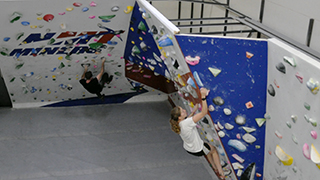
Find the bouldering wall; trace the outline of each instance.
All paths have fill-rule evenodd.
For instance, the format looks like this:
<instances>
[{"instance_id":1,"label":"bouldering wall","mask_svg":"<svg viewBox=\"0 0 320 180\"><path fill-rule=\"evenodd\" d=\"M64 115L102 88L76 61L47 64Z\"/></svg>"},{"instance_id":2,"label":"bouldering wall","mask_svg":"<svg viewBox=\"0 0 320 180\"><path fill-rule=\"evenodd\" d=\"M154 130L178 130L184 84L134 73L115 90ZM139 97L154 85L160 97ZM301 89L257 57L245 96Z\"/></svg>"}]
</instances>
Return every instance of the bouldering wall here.
<instances>
[{"instance_id":1,"label":"bouldering wall","mask_svg":"<svg viewBox=\"0 0 320 180\"><path fill-rule=\"evenodd\" d=\"M132 86L125 76L125 62L123 58L124 50L127 38L131 15L132 7L135 1L131 0L88 1L82 0L77 2L71 1L57 1L39 0L37 1L1 1L1 14L0 18L1 28L1 52L0 67L14 107L24 107L41 106L57 104L63 105L94 104L105 103L96 98L96 95L90 94L83 88L79 82L84 69L81 64L90 64L89 70L96 76L100 70L102 57L106 57L105 69L109 74L114 76L113 81L101 92L107 96L117 94L117 98L112 99L113 102L123 101L138 92L132 89ZM119 93L125 95L123 98L119 97Z\"/></svg>"},{"instance_id":2,"label":"bouldering wall","mask_svg":"<svg viewBox=\"0 0 320 180\"><path fill-rule=\"evenodd\" d=\"M207 119L202 120L200 129L202 129L204 138L208 139L212 142L216 142L217 136L213 134L216 129L222 142L223 146L218 148L220 155L225 162L233 165L234 173L239 178L249 179L261 177L263 173L264 157L265 127L264 123L265 121L264 116L266 109L267 58L267 41L247 39L223 38L206 36L176 35L179 44L192 73L192 78L188 78L185 82L195 87L205 87L211 90L207 100L209 107L210 115L215 125L210 125L212 130L205 128L208 123ZM226 154L222 154L221 149L224 147ZM236 179L232 174L229 178Z\"/></svg>"},{"instance_id":3,"label":"bouldering wall","mask_svg":"<svg viewBox=\"0 0 320 180\"><path fill-rule=\"evenodd\" d=\"M319 156L320 145L318 142L317 135L320 131L317 125L320 115L317 109L319 106L319 95L320 63L316 60L288 45L276 39L270 39L268 42L269 57L268 70L268 84L267 107L266 120L267 118L264 176L266 180L279 179L283 180L288 179L314 179L320 175L319 165L320 161L320 154Z\"/></svg>"}]
</instances>

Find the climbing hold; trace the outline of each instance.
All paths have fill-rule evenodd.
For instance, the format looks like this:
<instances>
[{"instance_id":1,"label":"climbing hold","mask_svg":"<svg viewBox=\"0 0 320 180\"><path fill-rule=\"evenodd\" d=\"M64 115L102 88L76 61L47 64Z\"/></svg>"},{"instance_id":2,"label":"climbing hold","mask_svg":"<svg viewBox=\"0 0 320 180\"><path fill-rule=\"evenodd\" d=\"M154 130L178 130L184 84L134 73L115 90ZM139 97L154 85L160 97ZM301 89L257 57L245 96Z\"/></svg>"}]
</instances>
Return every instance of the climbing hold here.
<instances>
[{"instance_id":1,"label":"climbing hold","mask_svg":"<svg viewBox=\"0 0 320 180\"><path fill-rule=\"evenodd\" d=\"M249 59L253 57L255 55L249 52L246 52L246 57Z\"/></svg>"},{"instance_id":2,"label":"climbing hold","mask_svg":"<svg viewBox=\"0 0 320 180\"><path fill-rule=\"evenodd\" d=\"M143 19L147 19L151 18L151 15L148 13L142 13L142 17Z\"/></svg>"},{"instance_id":3,"label":"climbing hold","mask_svg":"<svg viewBox=\"0 0 320 180\"><path fill-rule=\"evenodd\" d=\"M213 105L209 105L208 109L209 109L210 112L214 111L215 109Z\"/></svg>"},{"instance_id":4,"label":"climbing hold","mask_svg":"<svg viewBox=\"0 0 320 180\"><path fill-rule=\"evenodd\" d=\"M250 133L256 131L256 129L255 128L245 127L241 127L248 133Z\"/></svg>"},{"instance_id":5,"label":"climbing hold","mask_svg":"<svg viewBox=\"0 0 320 180\"><path fill-rule=\"evenodd\" d=\"M153 24L151 28L149 31L150 33L154 34L158 34L158 30L157 29Z\"/></svg>"},{"instance_id":6,"label":"climbing hold","mask_svg":"<svg viewBox=\"0 0 320 180\"><path fill-rule=\"evenodd\" d=\"M292 115L291 118L294 123L296 123L297 119L297 116L296 115Z\"/></svg>"},{"instance_id":7,"label":"climbing hold","mask_svg":"<svg viewBox=\"0 0 320 180\"><path fill-rule=\"evenodd\" d=\"M63 62L62 62L61 62L58 68L61 69L66 66L64 64Z\"/></svg>"},{"instance_id":8,"label":"climbing hold","mask_svg":"<svg viewBox=\"0 0 320 180\"><path fill-rule=\"evenodd\" d=\"M15 78L16 77L11 78L10 82L12 82L16 79Z\"/></svg>"},{"instance_id":9,"label":"climbing hold","mask_svg":"<svg viewBox=\"0 0 320 180\"><path fill-rule=\"evenodd\" d=\"M277 145L275 151L276 156L277 156L282 163L286 166L288 166L292 164L293 162L293 158L289 155L284 152L279 145Z\"/></svg>"},{"instance_id":10,"label":"climbing hold","mask_svg":"<svg viewBox=\"0 0 320 180\"><path fill-rule=\"evenodd\" d=\"M317 94L319 90L319 82L314 80L313 78L310 78L308 82L306 84L307 86L313 94Z\"/></svg>"},{"instance_id":11,"label":"climbing hold","mask_svg":"<svg viewBox=\"0 0 320 180\"><path fill-rule=\"evenodd\" d=\"M61 15L64 15L66 13L64 12L62 12L57 14Z\"/></svg>"},{"instance_id":12,"label":"climbing hold","mask_svg":"<svg viewBox=\"0 0 320 180\"><path fill-rule=\"evenodd\" d=\"M303 146L303 155L308 159L310 159L310 151L309 146L306 142Z\"/></svg>"},{"instance_id":13,"label":"climbing hold","mask_svg":"<svg viewBox=\"0 0 320 180\"><path fill-rule=\"evenodd\" d=\"M140 50L139 49L135 44L132 49L132 53L136 54L140 54Z\"/></svg>"},{"instance_id":14,"label":"climbing hold","mask_svg":"<svg viewBox=\"0 0 320 180\"><path fill-rule=\"evenodd\" d=\"M6 37L2 39L5 41L6 42L10 40L10 37Z\"/></svg>"},{"instance_id":15,"label":"climbing hold","mask_svg":"<svg viewBox=\"0 0 320 180\"><path fill-rule=\"evenodd\" d=\"M199 86L203 87L204 86L196 70L195 72L194 70L193 75L198 85Z\"/></svg>"},{"instance_id":16,"label":"climbing hold","mask_svg":"<svg viewBox=\"0 0 320 180\"><path fill-rule=\"evenodd\" d=\"M297 72L295 75L297 79L298 79L300 83L303 83L303 77Z\"/></svg>"},{"instance_id":17,"label":"climbing hold","mask_svg":"<svg viewBox=\"0 0 320 180\"><path fill-rule=\"evenodd\" d=\"M310 120L309 116L305 114L304 117L305 119L309 124Z\"/></svg>"},{"instance_id":18,"label":"climbing hold","mask_svg":"<svg viewBox=\"0 0 320 180\"><path fill-rule=\"evenodd\" d=\"M37 17L37 20L42 20L44 18L41 17Z\"/></svg>"},{"instance_id":19,"label":"climbing hold","mask_svg":"<svg viewBox=\"0 0 320 180\"><path fill-rule=\"evenodd\" d=\"M65 28L66 30L66 24L65 23L61 23L60 26L60 28L64 30Z\"/></svg>"},{"instance_id":20,"label":"climbing hold","mask_svg":"<svg viewBox=\"0 0 320 180\"><path fill-rule=\"evenodd\" d=\"M224 129L224 128L219 121L218 123L217 121L217 125L220 130Z\"/></svg>"},{"instance_id":21,"label":"climbing hold","mask_svg":"<svg viewBox=\"0 0 320 180\"><path fill-rule=\"evenodd\" d=\"M172 40L167 36L169 35L165 35L161 37L158 41L160 47L163 47L172 46L173 44Z\"/></svg>"},{"instance_id":22,"label":"climbing hold","mask_svg":"<svg viewBox=\"0 0 320 180\"><path fill-rule=\"evenodd\" d=\"M228 145L236 149L241 152L243 152L247 149L245 145L240 141L238 140L234 140L232 139L228 141Z\"/></svg>"},{"instance_id":23,"label":"climbing hold","mask_svg":"<svg viewBox=\"0 0 320 180\"><path fill-rule=\"evenodd\" d=\"M140 23L138 25L138 29L142 31L146 31L147 30L145 25L141 20Z\"/></svg>"},{"instance_id":24,"label":"climbing hold","mask_svg":"<svg viewBox=\"0 0 320 180\"><path fill-rule=\"evenodd\" d=\"M214 76L215 77L219 75L221 71L220 69L210 67L208 68L210 71Z\"/></svg>"},{"instance_id":25,"label":"climbing hold","mask_svg":"<svg viewBox=\"0 0 320 180\"><path fill-rule=\"evenodd\" d=\"M143 42L140 43L140 48L144 51L146 52L147 50L147 45Z\"/></svg>"},{"instance_id":26,"label":"climbing hold","mask_svg":"<svg viewBox=\"0 0 320 180\"><path fill-rule=\"evenodd\" d=\"M311 108L309 104L305 102L304 105L304 106L307 110L311 110L309 109Z\"/></svg>"},{"instance_id":27,"label":"climbing hold","mask_svg":"<svg viewBox=\"0 0 320 180\"><path fill-rule=\"evenodd\" d=\"M68 12L73 11L74 8L73 7L69 7L65 9L67 10L65 11L70 11Z\"/></svg>"},{"instance_id":28,"label":"climbing hold","mask_svg":"<svg viewBox=\"0 0 320 180\"><path fill-rule=\"evenodd\" d=\"M24 37L24 32L21 32L16 35L16 40L19 40L23 35Z\"/></svg>"},{"instance_id":29,"label":"climbing hold","mask_svg":"<svg viewBox=\"0 0 320 180\"><path fill-rule=\"evenodd\" d=\"M253 108L253 105L251 101L250 101L245 104L245 105L247 109Z\"/></svg>"},{"instance_id":30,"label":"climbing hold","mask_svg":"<svg viewBox=\"0 0 320 180\"><path fill-rule=\"evenodd\" d=\"M35 72L30 72L26 74L24 74L24 76L29 77L30 77L35 74L33 73Z\"/></svg>"},{"instance_id":31,"label":"climbing hold","mask_svg":"<svg viewBox=\"0 0 320 180\"><path fill-rule=\"evenodd\" d=\"M282 135L280 133L280 131L279 133L276 129L275 134L279 139L282 139Z\"/></svg>"},{"instance_id":32,"label":"climbing hold","mask_svg":"<svg viewBox=\"0 0 320 180\"><path fill-rule=\"evenodd\" d=\"M291 128L292 127L290 122L288 120L286 123L289 128Z\"/></svg>"},{"instance_id":33,"label":"climbing hold","mask_svg":"<svg viewBox=\"0 0 320 180\"><path fill-rule=\"evenodd\" d=\"M276 67L277 70L285 74L286 73L286 69L283 63L281 63L281 62L277 64Z\"/></svg>"},{"instance_id":34,"label":"climbing hold","mask_svg":"<svg viewBox=\"0 0 320 180\"><path fill-rule=\"evenodd\" d=\"M89 16L89 19L93 19L97 16L91 15L93 16Z\"/></svg>"},{"instance_id":35,"label":"climbing hold","mask_svg":"<svg viewBox=\"0 0 320 180\"><path fill-rule=\"evenodd\" d=\"M296 63L294 59L294 58L286 56L285 57L284 55L283 60L289 64L290 65L294 67L296 67Z\"/></svg>"},{"instance_id":36,"label":"climbing hold","mask_svg":"<svg viewBox=\"0 0 320 180\"><path fill-rule=\"evenodd\" d=\"M76 2L72 4L76 7L78 7L82 6L82 4L77 2Z\"/></svg>"},{"instance_id":37,"label":"climbing hold","mask_svg":"<svg viewBox=\"0 0 320 180\"><path fill-rule=\"evenodd\" d=\"M245 170L241 176L240 180L254 180L255 178L255 168L256 170L255 165L255 163L254 162L250 164Z\"/></svg>"},{"instance_id":38,"label":"climbing hold","mask_svg":"<svg viewBox=\"0 0 320 180\"><path fill-rule=\"evenodd\" d=\"M216 97L212 99L214 100L212 100L214 104L220 106L224 104L224 100L219 96Z\"/></svg>"},{"instance_id":39,"label":"climbing hold","mask_svg":"<svg viewBox=\"0 0 320 180\"><path fill-rule=\"evenodd\" d=\"M238 161L241 163L243 163L245 160L238 155L236 154L232 154L232 158L233 157Z\"/></svg>"},{"instance_id":40,"label":"climbing hold","mask_svg":"<svg viewBox=\"0 0 320 180\"><path fill-rule=\"evenodd\" d=\"M4 56L7 56L9 52L7 48L3 47L2 47L0 51L0 54Z\"/></svg>"},{"instance_id":41,"label":"climbing hold","mask_svg":"<svg viewBox=\"0 0 320 180\"><path fill-rule=\"evenodd\" d=\"M311 148L310 157L313 162L317 164L319 164L320 162L320 155L317 150L313 144L311 144Z\"/></svg>"},{"instance_id":42,"label":"climbing hold","mask_svg":"<svg viewBox=\"0 0 320 180\"><path fill-rule=\"evenodd\" d=\"M120 72L115 72L114 74L118 76L121 76L123 74Z\"/></svg>"},{"instance_id":43,"label":"climbing hold","mask_svg":"<svg viewBox=\"0 0 320 180\"><path fill-rule=\"evenodd\" d=\"M268 92L271 96L275 96L275 90L273 86L272 85L271 83L268 87Z\"/></svg>"},{"instance_id":44,"label":"climbing hold","mask_svg":"<svg viewBox=\"0 0 320 180\"><path fill-rule=\"evenodd\" d=\"M58 59L59 60L61 61L63 58L62 56L59 56Z\"/></svg>"},{"instance_id":45,"label":"climbing hold","mask_svg":"<svg viewBox=\"0 0 320 180\"><path fill-rule=\"evenodd\" d=\"M309 122L313 125L312 126L316 127L317 125L317 121L315 119L311 118L309 118Z\"/></svg>"},{"instance_id":46,"label":"climbing hold","mask_svg":"<svg viewBox=\"0 0 320 180\"><path fill-rule=\"evenodd\" d=\"M191 85L192 87L196 89L197 88L195 84L195 83L191 77L189 77L187 81L187 84Z\"/></svg>"},{"instance_id":47,"label":"climbing hold","mask_svg":"<svg viewBox=\"0 0 320 180\"><path fill-rule=\"evenodd\" d=\"M219 131L218 133L219 137L223 138L224 136L225 138L225 133L223 131Z\"/></svg>"},{"instance_id":48,"label":"climbing hold","mask_svg":"<svg viewBox=\"0 0 320 180\"><path fill-rule=\"evenodd\" d=\"M120 9L119 6L113 6L111 9L112 12L115 12L119 10Z\"/></svg>"},{"instance_id":49,"label":"climbing hold","mask_svg":"<svg viewBox=\"0 0 320 180\"><path fill-rule=\"evenodd\" d=\"M234 126L228 123L227 124L226 122L225 127L227 130L231 130L235 127Z\"/></svg>"},{"instance_id":50,"label":"climbing hold","mask_svg":"<svg viewBox=\"0 0 320 180\"><path fill-rule=\"evenodd\" d=\"M38 27L36 25L32 25L31 24L30 28L34 29Z\"/></svg>"},{"instance_id":51,"label":"climbing hold","mask_svg":"<svg viewBox=\"0 0 320 180\"><path fill-rule=\"evenodd\" d=\"M133 6L128 6L127 5L126 10L123 11L127 14L128 14L133 10Z\"/></svg>"},{"instance_id":52,"label":"climbing hold","mask_svg":"<svg viewBox=\"0 0 320 180\"><path fill-rule=\"evenodd\" d=\"M50 14L46 14L43 18L43 20L48 21L46 22L50 22L54 19L54 15Z\"/></svg>"},{"instance_id":53,"label":"climbing hold","mask_svg":"<svg viewBox=\"0 0 320 180\"><path fill-rule=\"evenodd\" d=\"M296 143L294 144L298 144L298 141L296 137L294 136L296 135L292 135L292 140Z\"/></svg>"},{"instance_id":54,"label":"climbing hold","mask_svg":"<svg viewBox=\"0 0 320 180\"><path fill-rule=\"evenodd\" d=\"M89 44L89 47L96 50L102 47L103 45L103 43L96 42L98 43L93 43Z\"/></svg>"},{"instance_id":55,"label":"climbing hold","mask_svg":"<svg viewBox=\"0 0 320 180\"><path fill-rule=\"evenodd\" d=\"M20 23L24 26L27 26L31 24L27 21L23 21Z\"/></svg>"},{"instance_id":56,"label":"climbing hold","mask_svg":"<svg viewBox=\"0 0 320 180\"><path fill-rule=\"evenodd\" d=\"M311 130L311 135L313 139L317 139L317 132L313 130L312 132Z\"/></svg>"},{"instance_id":57,"label":"climbing hold","mask_svg":"<svg viewBox=\"0 0 320 180\"><path fill-rule=\"evenodd\" d=\"M117 15L105 15L103 16L99 16L100 19L105 20L109 20L115 17Z\"/></svg>"},{"instance_id":58,"label":"climbing hold","mask_svg":"<svg viewBox=\"0 0 320 180\"><path fill-rule=\"evenodd\" d=\"M256 138L250 134L248 133L246 133L246 134L242 136L243 140L246 142L251 144L252 143L256 141Z\"/></svg>"},{"instance_id":59,"label":"climbing hold","mask_svg":"<svg viewBox=\"0 0 320 180\"><path fill-rule=\"evenodd\" d=\"M92 7L96 7L97 4L93 1L90 3L91 8Z\"/></svg>"},{"instance_id":60,"label":"climbing hold","mask_svg":"<svg viewBox=\"0 0 320 180\"><path fill-rule=\"evenodd\" d=\"M266 119L264 118L255 118L255 120L259 127L260 127L265 123Z\"/></svg>"},{"instance_id":61,"label":"climbing hold","mask_svg":"<svg viewBox=\"0 0 320 180\"><path fill-rule=\"evenodd\" d=\"M15 69L19 69L25 64L23 63L19 63L21 64L17 64L15 68Z\"/></svg>"},{"instance_id":62,"label":"climbing hold","mask_svg":"<svg viewBox=\"0 0 320 180\"><path fill-rule=\"evenodd\" d=\"M246 122L246 118L240 115L237 115L235 118L235 120L236 124L240 125L244 125Z\"/></svg>"},{"instance_id":63,"label":"climbing hold","mask_svg":"<svg viewBox=\"0 0 320 180\"><path fill-rule=\"evenodd\" d=\"M89 10L89 8L87 7L85 7L81 9L83 10L81 11L85 12Z\"/></svg>"},{"instance_id":64,"label":"climbing hold","mask_svg":"<svg viewBox=\"0 0 320 180\"><path fill-rule=\"evenodd\" d=\"M226 108L224 108L223 111L225 114L226 115L231 115L231 113L232 113L230 109Z\"/></svg>"},{"instance_id":65,"label":"climbing hold","mask_svg":"<svg viewBox=\"0 0 320 180\"><path fill-rule=\"evenodd\" d=\"M193 65L197 65L199 63L200 59L200 57L199 56L195 56L194 58L189 55L190 56L186 56L185 59L188 64Z\"/></svg>"},{"instance_id":66,"label":"climbing hold","mask_svg":"<svg viewBox=\"0 0 320 180\"><path fill-rule=\"evenodd\" d=\"M236 138L240 140L241 138L241 136L238 132L236 135Z\"/></svg>"},{"instance_id":67,"label":"climbing hold","mask_svg":"<svg viewBox=\"0 0 320 180\"><path fill-rule=\"evenodd\" d=\"M10 17L10 23L12 23L18 20L22 17L22 14L17 12L14 12Z\"/></svg>"}]
</instances>

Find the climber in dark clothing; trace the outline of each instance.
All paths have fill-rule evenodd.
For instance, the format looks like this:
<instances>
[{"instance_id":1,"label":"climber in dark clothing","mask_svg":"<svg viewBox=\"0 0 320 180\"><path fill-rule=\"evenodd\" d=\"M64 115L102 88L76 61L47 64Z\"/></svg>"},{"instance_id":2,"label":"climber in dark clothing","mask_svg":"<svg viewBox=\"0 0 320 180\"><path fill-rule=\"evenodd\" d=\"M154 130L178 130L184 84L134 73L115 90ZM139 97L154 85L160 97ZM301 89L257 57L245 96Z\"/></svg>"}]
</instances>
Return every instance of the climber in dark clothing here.
<instances>
[{"instance_id":1,"label":"climber in dark clothing","mask_svg":"<svg viewBox=\"0 0 320 180\"><path fill-rule=\"evenodd\" d=\"M100 94L103 88L105 83L109 84L112 80L113 78L112 74L110 77L108 74L109 73L104 73L104 63L106 60L106 58L102 57L102 61L100 73L95 77L93 79L93 75L91 71L88 71L88 65L84 65L84 72L81 78L80 82L86 90L93 94L96 94L99 98L103 100L105 96Z\"/></svg>"}]
</instances>

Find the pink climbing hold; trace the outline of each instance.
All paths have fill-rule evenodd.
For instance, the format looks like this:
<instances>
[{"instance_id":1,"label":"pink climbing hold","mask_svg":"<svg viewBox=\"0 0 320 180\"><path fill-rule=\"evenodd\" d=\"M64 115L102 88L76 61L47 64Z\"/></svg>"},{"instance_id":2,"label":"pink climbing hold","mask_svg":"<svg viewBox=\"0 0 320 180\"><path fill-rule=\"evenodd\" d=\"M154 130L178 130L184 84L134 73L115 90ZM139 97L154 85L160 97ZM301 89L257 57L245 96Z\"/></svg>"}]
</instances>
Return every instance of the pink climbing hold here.
<instances>
[{"instance_id":1,"label":"pink climbing hold","mask_svg":"<svg viewBox=\"0 0 320 180\"><path fill-rule=\"evenodd\" d=\"M310 159L310 153L309 146L306 142L303 147L303 155L308 159Z\"/></svg>"},{"instance_id":2,"label":"pink climbing hold","mask_svg":"<svg viewBox=\"0 0 320 180\"><path fill-rule=\"evenodd\" d=\"M94 68L97 68L99 66L95 65L94 64Z\"/></svg>"},{"instance_id":3,"label":"pink climbing hold","mask_svg":"<svg viewBox=\"0 0 320 180\"><path fill-rule=\"evenodd\" d=\"M151 78L151 75L143 75L143 77L147 78Z\"/></svg>"},{"instance_id":4,"label":"pink climbing hold","mask_svg":"<svg viewBox=\"0 0 320 180\"><path fill-rule=\"evenodd\" d=\"M91 15L93 16L89 16L89 19L93 19L97 16Z\"/></svg>"},{"instance_id":5,"label":"pink climbing hold","mask_svg":"<svg viewBox=\"0 0 320 180\"><path fill-rule=\"evenodd\" d=\"M188 64L193 65L197 65L199 63L200 59L200 57L199 56L195 56L194 58L189 55L190 56L186 56L185 59Z\"/></svg>"},{"instance_id":6,"label":"pink climbing hold","mask_svg":"<svg viewBox=\"0 0 320 180\"><path fill-rule=\"evenodd\" d=\"M96 7L97 4L93 1L90 3L91 8L92 7Z\"/></svg>"},{"instance_id":7,"label":"pink climbing hold","mask_svg":"<svg viewBox=\"0 0 320 180\"><path fill-rule=\"evenodd\" d=\"M64 15L66 13L64 12L62 12L57 14L61 15Z\"/></svg>"},{"instance_id":8,"label":"pink climbing hold","mask_svg":"<svg viewBox=\"0 0 320 180\"><path fill-rule=\"evenodd\" d=\"M315 131L311 131L311 134L312 138L317 139L317 132Z\"/></svg>"},{"instance_id":9,"label":"pink climbing hold","mask_svg":"<svg viewBox=\"0 0 320 180\"><path fill-rule=\"evenodd\" d=\"M146 58L144 57L141 58L144 60L146 60Z\"/></svg>"},{"instance_id":10,"label":"pink climbing hold","mask_svg":"<svg viewBox=\"0 0 320 180\"><path fill-rule=\"evenodd\" d=\"M109 56L111 56L111 54L106 54Z\"/></svg>"},{"instance_id":11,"label":"pink climbing hold","mask_svg":"<svg viewBox=\"0 0 320 180\"><path fill-rule=\"evenodd\" d=\"M50 14L46 14L43 18L45 21L50 22L54 19L54 15Z\"/></svg>"}]
</instances>

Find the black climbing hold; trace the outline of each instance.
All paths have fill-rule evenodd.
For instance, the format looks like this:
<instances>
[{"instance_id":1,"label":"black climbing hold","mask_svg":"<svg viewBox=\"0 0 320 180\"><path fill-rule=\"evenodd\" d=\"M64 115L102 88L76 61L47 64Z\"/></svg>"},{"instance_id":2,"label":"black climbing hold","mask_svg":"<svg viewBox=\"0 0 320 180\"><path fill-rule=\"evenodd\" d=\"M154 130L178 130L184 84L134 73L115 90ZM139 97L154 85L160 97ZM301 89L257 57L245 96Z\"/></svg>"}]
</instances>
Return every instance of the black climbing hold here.
<instances>
[{"instance_id":1,"label":"black climbing hold","mask_svg":"<svg viewBox=\"0 0 320 180\"><path fill-rule=\"evenodd\" d=\"M218 96L214 98L213 101L214 104L220 106L224 104L224 100L219 96Z\"/></svg>"},{"instance_id":2,"label":"black climbing hold","mask_svg":"<svg viewBox=\"0 0 320 180\"><path fill-rule=\"evenodd\" d=\"M241 176L241 179L239 180L250 180L255 179L255 164L254 162L249 165Z\"/></svg>"},{"instance_id":3,"label":"black climbing hold","mask_svg":"<svg viewBox=\"0 0 320 180\"><path fill-rule=\"evenodd\" d=\"M271 83L268 87L268 92L271 96L275 96L275 90L273 86L272 85Z\"/></svg>"},{"instance_id":4,"label":"black climbing hold","mask_svg":"<svg viewBox=\"0 0 320 180\"><path fill-rule=\"evenodd\" d=\"M203 120L202 120L205 124L209 124L208 120L205 116Z\"/></svg>"},{"instance_id":5,"label":"black climbing hold","mask_svg":"<svg viewBox=\"0 0 320 180\"><path fill-rule=\"evenodd\" d=\"M281 62L276 65L277 70L278 70L283 73L285 74L286 73L286 69L283 63Z\"/></svg>"}]
</instances>

